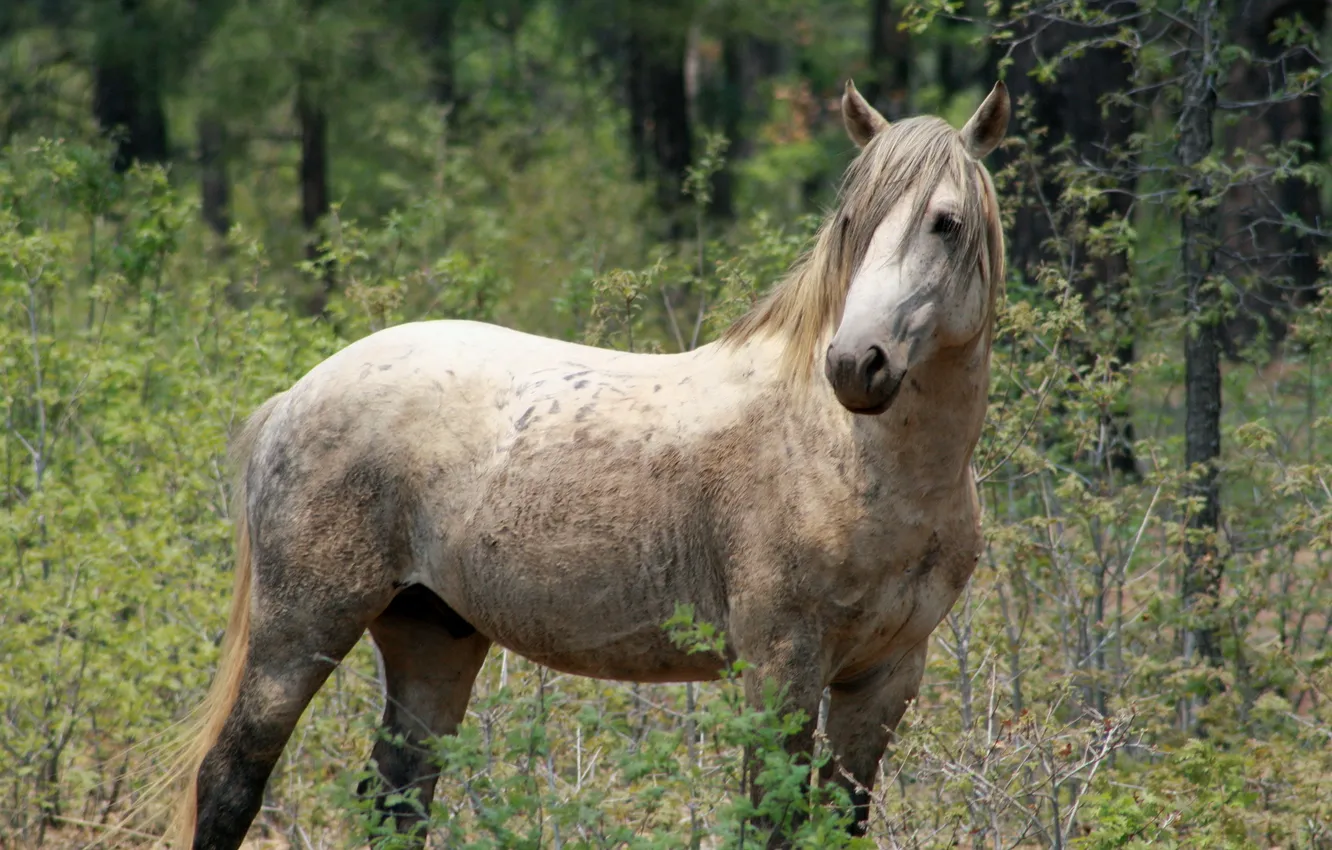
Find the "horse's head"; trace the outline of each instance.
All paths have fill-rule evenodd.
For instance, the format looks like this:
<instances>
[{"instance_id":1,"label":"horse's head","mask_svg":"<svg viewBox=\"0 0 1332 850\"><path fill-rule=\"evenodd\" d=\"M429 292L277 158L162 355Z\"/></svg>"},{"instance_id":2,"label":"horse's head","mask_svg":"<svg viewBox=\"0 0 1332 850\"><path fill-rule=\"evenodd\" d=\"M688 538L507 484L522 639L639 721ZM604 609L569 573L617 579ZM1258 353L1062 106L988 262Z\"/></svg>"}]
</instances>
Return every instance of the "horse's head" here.
<instances>
[{"instance_id":1,"label":"horse's head","mask_svg":"<svg viewBox=\"0 0 1332 850\"><path fill-rule=\"evenodd\" d=\"M1006 88L999 82L960 132L935 117L917 117L890 124L848 82L842 105L847 131L863 150L848 173L838 222L850 277L842 317L826 353L825 373L842 405L854 413L877 414L888 409L907 373L930 359L974 342L991 321L994 294L1002 274L1002 239L990 176L979 160L994 150L1006 133L1010 107Z\"/></svg>"}]
</instances>

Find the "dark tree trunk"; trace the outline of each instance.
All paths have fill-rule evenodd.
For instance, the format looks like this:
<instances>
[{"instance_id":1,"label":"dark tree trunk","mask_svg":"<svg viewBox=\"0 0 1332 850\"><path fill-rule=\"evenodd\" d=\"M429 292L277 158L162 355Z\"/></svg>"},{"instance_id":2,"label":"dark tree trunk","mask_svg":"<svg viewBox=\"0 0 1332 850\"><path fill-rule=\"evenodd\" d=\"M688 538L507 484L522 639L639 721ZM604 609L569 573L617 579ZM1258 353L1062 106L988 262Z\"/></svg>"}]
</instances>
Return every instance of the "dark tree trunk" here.
<instances>
[{"instance_id":1,"label":"dark tree trunk","mask_svg":"<svg viewBox=\"0 0 1332 850\"><path fill-rule=\"evenodd\" d=\"M433 99L440 105L454 106L457 95L455 84L454 44L457 4L456 0L436 0L436 2L427 2L420 23L419 35L430 67L430 88Z\"/></svg>"},{"instance_id":2,"label":"dark tree trunk","mask_svg":"<svg viewBox=\"0 0 1332 850\"><path fill-rule=\"evenodd\" d=\"M1222 229L1230 254L1238 259L1226 275L1239 283L1239 309L1224 324L1223 346L1230 357L1239 357L1244 346L1263 334L1272 345L1284 339L1290 310L1314 297L1319 278L1318 257L1321 249L1314 237L1282 227L1278 222L1291 215L1307 223L1321 219L1321 199L1316 187L1300 179L1287 179L1275 185L1269 194L1251 186L1238 186L1227 194L1222 206ZM1256 61L1235 63L1227 85L1228 99L1247 102L1274 100L1298 76L1316 69L1316 57L1292 50L1271 38L1280 21L1299 15L1315 33L1322 33L1327 17L1327 0L1249 0L1239 6L1230 29L1230 41L1251 51ZM1325 162L1322 87L1316 85L1306 96L1251 111L1225 133L1224 149L1243 149L1260 158L1263 147L1297 141L1307 146L1304 162Z\"/></svg>"},{"instance_id":3,"label":"dark tree trunk","mask_svg":"<svg viewBox=\"0 0 1332 850\"><path fill-rule=\"evenodd\" d=\"M225 237L230 229L229 194L229 183L226 159L226 129L224 124L215 117L205 115L198 122L200 181L202 215L212 230L220 237Z\"/></svg>"},{"instance_id":4,"label":"dark tree trunk","mask_svg":"<svg viewBox=\"0 0 1332 850\"><path fill-rule=\"evenodd\" d=\"M325 110L311 92L313 73L308 69L302 69L298 86L296 110L300 128L301 146L300 176L302 203L302 221L306 234L306 251L308 260L317 261L321 258L319 224L329 211L328 179L327 120ZM328 296L334 283L331 268L326 266L306 304L307 313L320 316L326 309Z\"/></svg>"},{"instance_id":5,"label":"dark tree trunk","mask_svg":"<svg viewBox=\"0 0 1332 850\"><path fill-rule=\"evenodd\" d=\"M1219 596L1223 568L1217 545L1220 511L1217 464L1220 453L1221 378L1219 365L1221 338L1221 297L1211 276L1216 262L1219 216L1211 202L1216 189L1207 171L1195 168L1213 149L1212 131L1217 102L1215 71L1220 34L1218 0L1207 0L1198 7L1193 25L1194 35L1184 70L1183 104L1178 124L1177 155L1194 202L1184 213L1181 224L1181 263L1188 321L1185 345L1186 389L1186 463L1199 474L1189 485L1188 494L1200 500L1200 507L1188 517L1187 563L1182 585L1183 604L1189 617L1182 648L1186 660L1199 656L1213 666L1221 662L1221 650L1212 608ZM1190 705L1182 719L1186 729L1195 726Z\"/></svg>"},{"instance_id":6,"label":"dark tree trunk","mask_svg":"<svg viewBox=\"0 0 1332 850\"><path fill-rule=\"evenodd\" d=\"M749 143L745 133L745 114L752 97L745 67L746 40L743 36L731 35L722 43L722 82L718 100L721 130L729 142L727 164L714 176L713 195L713 212L723 219L733 219L735 214L734 197L734 173L733 162L744 155Z\"/></svg>"},{"instance_id":7,"label":"dark tree trunk","mask_svg":"<svg viewBox=\"0 0 1332 850\"><path fill-rule=\"evenodd\" d=\"M901 21L900 11L891 0L873 0L871 5L869 57L870 75L863 88L862 94L890 121L906 117L910 106L910 41L908 33L897 28Z\"/></svg>"},{"instance_id":8,"label":"dark tree trunk","mask_svg":"<svg viewBox=\"0 0 1332 850\"><path fill-rule=\"evenodd\" d=\"M136 161L148 163L166 162L169 155L165 115L162 101L160 45L138 0L119 0L119 15L106 22L97 34L93 74L93 111L102 131L119 133L113 164L117 172L124 172Z\"/></svg>"},{"instance_id":9,"label":"dark tree trunk","mask_svg":"<svg viewBox=\"0 0 1332 850\"><path fill-rule=\"evenodd\" d=\"M685 42L683 32L650 34L633 32L629 37L626 80L631 123L630 136L635 149L635 161L639 175L655 179L659 206L671 217L671 238L678 238L683 231L677 213L681 205L683 184L691 159L691 137L685 76Z\"/></svg>"},{"instance_id":10,"label":"dark tree trunk","mask_svg":"<svg viewBox=\"0 0 1332 850\"><path fill-rule=\"evenodd\" d=\"M639 52L638 38L630 36L626 44L625 73L626 100L629 116L629 132L635 176L640 181L649 179L649 171L651 139L650 126L651 94L648 83L648 76Z\"/></svg>"},{"instance_id":11,"label":"dark tree trunk","mask_svg":"<svg viewBox=\"0 0 1332 850\"><path fill-rule=\"evenodd\" d=\"M738 33L723 39L721 59L722 79L716 98L715 110L722 132L729 142L725 167L715 175L713 211L720 218L734 219L734 164L751 157L754 147L752 133L753 124L762 112L763 106L758 90L760 82L778 72L781 60L780 48L774 43L748 34Z\"/></svg>"},{"instance_id":12,"label":"dark tree trunk","mask_svg":"<svg viewBox=\"0 0 1332 850\"><path fill-rule=\"evenodd\" d=\"M683 61L683 44L679 44L678 51L669 51L654 72L654 98L652 116L655 158L662 174L662 206L668 208L680 199L684 178L691 161L691 138Z\"/></svg>"},{"instance_id":13,"label":"dark tree trunk","mask_svg":"<svg viewBox=\"0 0 1332 850\"><path fill-rule=\"evenodd\" d=\"M1118 47L1091 47L1061 64L1055 80L1040 84L1031 75L1041 57L1053 56L1072 42L1109 37L1109 31L1061 22L1023 21L1016 28L1016 37L1023 40L1016 46L1008 81L1014 102L1032 95L1034 127L1014 130L1044 129L1044 134L1029 136L1038 165L1020 170L1011 189L1021 200L1008 241L1010 264L1034 285L1041 264L1055 264L1071 276L1073 287L1110 337L1110 353L1119 369L1134 362L1133 332L1124 297L1131 270L1123 253L1094 254L1073 236L1080 224L1092 230L1130 215L1132 183L1114 154L1125 148L1136 125L1131 107L1102 103L1108 94L1128 90L1132 66ZM1102 173L1101 186L1111 190L1102 197L1100 206L1085 210L1081 222L1072 221L1058 203L1066 191L1057 178L1057 157L1070 156ZM1096 462L1123 474L1137 475L1131 412L1125 403L1106 411L1102 425L1107 438ZM1083 367L1091 368L1099 352L1086 344L1077 346L1075 353ZM1062 235L1067 256L1051 250L1050 239ZM1119 14L1128 14L1123 3L1116 5ZM1056 150L1067 141L1068 154Z\"/></svg>"},{"instance_id":14,"label":"dark tree trunk","mask_svg":"<svg viewBox=\"0 0 1332 850\"><path fill-rule=\"evenodd\" d=\"M945 102L978 82L983 90L988 90L995 80L984 78L972 43L972 28L964 20L947 15L938 22L940 33L938 82L942 90ZM959 14L983 21L986 16L983 4L972 0L964 4Z\"/></svg>"}]
</instances>

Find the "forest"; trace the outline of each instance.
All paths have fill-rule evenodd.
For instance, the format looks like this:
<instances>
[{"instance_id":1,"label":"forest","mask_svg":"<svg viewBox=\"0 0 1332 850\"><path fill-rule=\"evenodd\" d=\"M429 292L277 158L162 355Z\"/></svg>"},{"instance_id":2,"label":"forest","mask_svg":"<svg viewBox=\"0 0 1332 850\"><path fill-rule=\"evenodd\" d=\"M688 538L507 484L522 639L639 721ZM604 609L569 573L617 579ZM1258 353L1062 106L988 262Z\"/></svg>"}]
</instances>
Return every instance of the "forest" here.
<instances>
[{"instance_id":1,"label":"forest","mask_svg":"<svg viewBox=\"0 0 1332 850\"><path fill-rule=\"evenodd\" d=\"M932 636L924 683L880 768L866 837L852 838L805 766L778 756L792 718L745 704L735 677L700 685L638 685L566 676L493 647L459 735L431 743L442 778L429 814L434 848L710 848L755 846L741 751L759 747L773 805L806 812L789 823L793 846L915 848L1332 848L1332 392L1332 314L1320 294L1332 271L1332 78L1327 2L1314 0L6 0L0 17L0 848L150 846L167 825L161 781L172 736L209 687L227 617L234 559L228 444L254 409L332 353L378 329L419 319L468 318L603 347L671 353L707 344L774 286L808 246L857 150L843 129L839 101L849 78L889 120L935 113L959 128L999 79L1014 99L1008 138L991 157L1008 253L985 428L973 462L984 514L985 554L962 596ZM384 704L376 653L365 638L319 693L285 749L246 847L404 846L358 791ZM683 613L667 627L705 648L726 638Z\"/></svg>"}]
</instances>

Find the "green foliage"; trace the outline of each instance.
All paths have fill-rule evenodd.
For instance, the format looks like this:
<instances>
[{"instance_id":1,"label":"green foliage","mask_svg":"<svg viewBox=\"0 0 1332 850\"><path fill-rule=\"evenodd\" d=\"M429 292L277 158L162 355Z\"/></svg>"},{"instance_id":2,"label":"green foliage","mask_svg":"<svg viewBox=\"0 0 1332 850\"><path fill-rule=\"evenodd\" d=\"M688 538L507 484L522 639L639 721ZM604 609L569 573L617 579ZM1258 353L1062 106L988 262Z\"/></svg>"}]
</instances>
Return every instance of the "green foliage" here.
<instances>
[{"instance_id":1,"label":"green foliage","mask_svg":"<svg viewBox=\"0 0 1332 850\"><path fill-rule=\"evenodd\" d=\"M0 164L0 299L6 314L0 329L0 392L5 409L4 603L0 610L0 655L7 659L0 692L5 718L1 789L8 828L28 837L63 816L94 820L123 802L139 769L126 750L130 744L150 741L186 710L204 685L220 625L212 615L229 582L228 486L224 450L227 431L295 366L311 365L333 349L317 330L294 326L283 308L259 304L242 313L226 306L225 289L251 274L244 262L258 263L257 245L237 245L245 259L215 276L183 274L179 257L194 215L158 170L140 169L112 179L100 152L58 142L7 150ZM89 221L108 230L106 215L115 215L114 235L93 243Z\"/></svg>"},{"instance_id":2,"label":"green foliage","mask_svg":"<svg viewBox=\"0 0 1332 850\"><path fill-rule=\"evenodd\" d=\"M1172 757L1170 771L1144 771L1141 786L1131 795L1115 793L1091 800L1100 829L1077 846L1091 848L1133 848L1156 847L1178 848L1202 845L1221 848L1251 847L1241 812L1256 802L1257 794L1246 788L1244 777L1247 766L1245 757L1220 752L1204 742L1190 741Z\"/></svg>"},{"instance_id":3,"label":"green foliage","mask_svg":"<svg viewBox=\"0 0 1332 850\"><path fill-rule=\"evenodd\" d=\"M626 847L638 850L697 847L706 835L714 847L761 846L766 839L753 820L766 817L799 847L848 848L867 845L847 837L844 791L809 787L809 777L827 758L825 753L811 764L791 760L782 743L802 726L804 715L782 713L779 693L770 691L762 707L748 707L739 682L744 662L727 664L721 685L681 714L682 725L670 729L647 724L637 729L626 717L597 712L566 685L557 688L550 672L517 661L523 682L518 686L483 678L474 706L481 723L431 742L433 760L455 781L442 785L433 807L429 828L451 848L535 848L553 843L573 847ZM721 655L725 650L725 637L711 624L695 622L692 610L683 606L665 625L674 640L692 651ZM342 796L339 803L358 814L375 847L398 847L402 839L374 815L369 800ZM753 752L763 793L756 807L741 788L742 753ZM592 764L600 753L612 754L604 765ZM704 761L703 749L710 745L715 752ZM672 710L669 693L661 709ZM502 727L491 725L502 716Z\"/></svg>"}]
</instances>

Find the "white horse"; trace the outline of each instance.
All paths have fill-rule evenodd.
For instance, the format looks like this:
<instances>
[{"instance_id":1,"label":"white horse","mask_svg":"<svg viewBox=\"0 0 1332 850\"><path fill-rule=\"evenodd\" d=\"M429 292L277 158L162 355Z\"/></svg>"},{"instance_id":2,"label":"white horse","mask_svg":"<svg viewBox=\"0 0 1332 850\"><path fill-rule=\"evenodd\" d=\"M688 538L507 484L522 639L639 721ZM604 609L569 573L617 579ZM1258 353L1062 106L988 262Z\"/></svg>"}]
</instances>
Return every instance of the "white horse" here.
<instances>
[{"instance_id":1,"label":"white horse","mask_svg":"<svg viewBox=\"0 0 1332 850\"><path fill-rule=\"evenodd\" d=\"M986 412L993 317L1004 270L1002 237L992 181L981 162L1007 132L1009 96L999 83L960 132L933 116L888 123L848 84L842 104L846 127L863 149L848 171L837 211L824 224L811 251L771 295L715 343L681 355L643 355L585 347L476 323L445 321L402 325L371 335L331 357L256 412L236 448L242 461L236 590L222 661L187 768L191 783L181 805L180 840L203 850L235 850L257 812L269 773L310 698L368 628L383 656L389 700L383 724L407 743L376 742L372 755L387 789L417 788L428 807L436 781L420 740L454 732L465 713L473 681L492 642L570 674L648 682L714 679L722 662L677 648L662 627L680 602L726 632L730 651L746 659L745 693L758 703L768 679L785 689L787 706L815 718L823 689L832 688L826 732L856 803L856 830L863 830L879 761L922 676L928 639L972 574L980 550L979 507L970 463ZM806 754L812 748L812 720L789 746ZM413 826L414 810L398 808L398 828Z\"/></svg>"}]
</instances>

